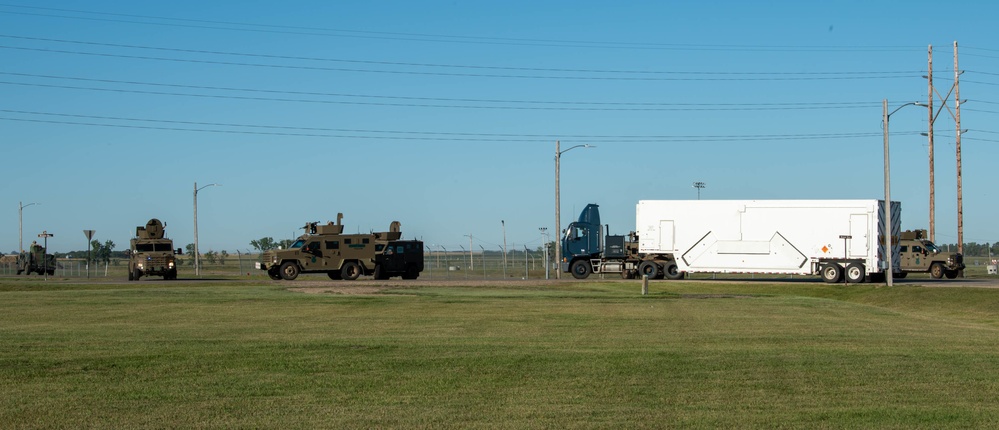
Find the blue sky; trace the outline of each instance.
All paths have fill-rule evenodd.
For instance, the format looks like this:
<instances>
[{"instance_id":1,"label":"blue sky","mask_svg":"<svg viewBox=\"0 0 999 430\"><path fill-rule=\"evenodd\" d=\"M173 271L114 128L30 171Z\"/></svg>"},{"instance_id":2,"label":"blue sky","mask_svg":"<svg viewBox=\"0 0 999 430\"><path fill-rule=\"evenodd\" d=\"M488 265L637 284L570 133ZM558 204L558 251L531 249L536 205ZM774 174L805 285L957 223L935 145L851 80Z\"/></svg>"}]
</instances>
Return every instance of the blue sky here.
<instances>
[{"instance_id":1,"label":"blue sky","mask_svg":"<svg viewBox=\"0 0 999 430\"><path fill-rule=\"evenodd\" d=\"M509 248L538 247L540 226L554 231L554 146L596 145L562 155L562 226L566 226L588 202L598 203L613 233L634 229L635 203L643 199L696 199L693 181L705 181L702 199L874 199L883 197L882 99L891 107L927 99L927 47L934 47L934 83L941 95L948 94L954 79L954 41L959 42L962 109L965 242L999 241L991 168L999 154L999 41L993 26L999 7L989 2L723 2L545 2L365 1L240 2L0 1L0 143L5 181L0 184L0 252L17 250L18 204L40 203L23 209L26 244L44 230L54 234L49 247L60 252L86 248L84 228L124 249L135 228L154 217L167 222L167 232L180 246L193 242L193 185L222 184L199 192L199 238L201 251L246 250L257 237L291 238L306 221L332 221L342 211L347 231L385 230L393 219L402 222L404 236L453 250L470 246L496 249L503 244L503 220ZM902 228L926 228L928 221L928 158L926 109L910 105L891 116L892 198L903 203ZM955 123L945 109L935 123L937 243L954 243L957 237Z\"/></svg>"}]
</instances>

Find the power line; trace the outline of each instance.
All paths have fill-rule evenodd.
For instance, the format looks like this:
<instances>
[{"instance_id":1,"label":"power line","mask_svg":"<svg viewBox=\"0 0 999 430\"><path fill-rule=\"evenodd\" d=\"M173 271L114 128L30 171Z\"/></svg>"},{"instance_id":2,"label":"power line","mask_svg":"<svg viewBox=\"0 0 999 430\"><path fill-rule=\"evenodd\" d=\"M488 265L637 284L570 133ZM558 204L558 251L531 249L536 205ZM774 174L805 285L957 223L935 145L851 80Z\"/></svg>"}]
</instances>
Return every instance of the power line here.
<instances>
[{"instance_id":1,"label":"power line","mask_svg":"<svg viewBox=\"0 0 999 430\"><path fill-rule=\"evenodd\" d=\"M549 142L558 138L570 139L575 142L620 142L624 143L663 142L713 142L783 140L817 140L879 137L882 133L832 133L784 134L704 135L604 135L475 133L380 130L279 126L271 125L184 121L142 118L134 118L0 109L1 113L48 116L97 120L154 123L198 126L260 129L281 131L258 131L115 124L60 120L49 120L26 118L0 117L1 120L69 125L196 132L307 137L409 140L420 140L506 142ZM349 135L309 133L315 131L379 134L389 134L393 136ZM919 135L918 131L892 132L897 135ZM292 133L298 129L301 133Z\"/></svg>"},{"instance_id":2,"label":"power line","mask_svg":"<svg viewBox=\"0 0 999 430\"><path fill-rule=\"evenodd\" d=\"M656 77L634 76L630 77L610 76L556 76L501 74L439 72L403 70L385 70L332 67L250 63L210 60L201 60L132 55L99 53L41 48L32 48L0 45L4 49L104 57L158 61L235 66L325 71L410 75L458 77L493 78L545 79L552 80L611 80L634 81L797 81L822 80L892 79L914 77L900 72L884 72L897 74L877 76L810 76L742 77Z\"/></svg>"},{"instance_id":3,"label":"power line","mask_svg":"<svg viewBox=\"0 0 999 430\"><path fill-rule=\"evenodd\" d=\"M436 102L481 103L543 105L600 106L612 106L608 108L592 108L584 110L671 110L722 110L726 111L749 110L802 110L863 108L877 106L877 102L803 102L781 103L679 103L554 101L483 99L371 95L280 90L174 84L164 83L85 78L80 77L4 72L0 71L0 75L104 83L220 91L248 92L255 93L336 97L382 99L404 100ZM495 106L439 105L414 105L385 103L381 105L432 107L500 109L518 109L518 107ZM539 107L534 109L560 110L583 110L563 107ZM1 84L35 86L31 83L10 83L0 81ZM101 90L105 89L86 87L68 87L74 89ZM178 93L167 93L175 95L187 95ZM284 98L279 101L290 101Z\"/></svg>"},{"instance_id":4,"label":"power line","mask_svg":"<svg viewBox=\"0 0 999 430\"><path fill-rule=\"evenodd\" d=\"M492 37L370 31L294 26L285 26L210 20L163 17L28 6L0 4L4 7L47 11L77 13L101 16L158 20L171 22L144 22L127 19L85 17L9 11L0 11L9 14L120 23L220 30L332 37L339 37L426 42L547 47L576 48L629 49L692 51L750 51L805 52L825 51L830 52L883 52L890 51L903 52L922 48L903 46L842 46L738 45L670 44L643 42L620 42ZM219 27L221 26L235 26L247 28Z\"/></svg>"}]
</instances>

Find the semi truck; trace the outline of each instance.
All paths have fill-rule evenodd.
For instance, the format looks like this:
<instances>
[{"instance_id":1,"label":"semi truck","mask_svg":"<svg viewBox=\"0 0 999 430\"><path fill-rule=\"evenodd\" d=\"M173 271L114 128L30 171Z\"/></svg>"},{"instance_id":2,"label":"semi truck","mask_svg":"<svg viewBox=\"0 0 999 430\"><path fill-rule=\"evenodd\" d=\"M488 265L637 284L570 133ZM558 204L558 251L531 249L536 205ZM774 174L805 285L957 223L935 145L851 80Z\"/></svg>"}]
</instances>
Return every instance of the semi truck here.
<instances>
[{"instance_id":1,"label":"semi truck","mask_svg":"<svg viewBox=\"0 0 999 430\"><path fill-rule=\"evenodd\" d=\"M886 258L884 206L881 200L642 200L636 204L636 229L626 235L604 235L609 226L601 225L598 205L590 203L566 230L560 244L563 255L559 270L571 273L576 279L585 279L591 274L615 273L627 278L644 275L652 279L683 279L687 273L722 273L790 275L819 275L823 281L833 283L843 281L854 283L883 281L888 266ZM893 201L891 207L892 274L901 273L898 243L901 204Z\"/></svg>"},{"instance_id":2,"label":"semi truck","mask_svg":"<svg viewBox=\"0 0 999 430\"><path fill-rule=\"evenodd\" d=\"M265 271L272 280L294 280L302 273L326 273L332 280L354 280L363 275L372 276L376 279L387 279L397 275L405 279L417 279L424 267L422 242L415 240L401 240L400 222L392 221L388 232L374 232L367 234L343 234L342 213L338 213L336 224L329 222L324 225L317 222L306 223L304 232L289 248L265 251L262 255L262 261L255 263L257 269Z\"/></svg>"}]
</instances>

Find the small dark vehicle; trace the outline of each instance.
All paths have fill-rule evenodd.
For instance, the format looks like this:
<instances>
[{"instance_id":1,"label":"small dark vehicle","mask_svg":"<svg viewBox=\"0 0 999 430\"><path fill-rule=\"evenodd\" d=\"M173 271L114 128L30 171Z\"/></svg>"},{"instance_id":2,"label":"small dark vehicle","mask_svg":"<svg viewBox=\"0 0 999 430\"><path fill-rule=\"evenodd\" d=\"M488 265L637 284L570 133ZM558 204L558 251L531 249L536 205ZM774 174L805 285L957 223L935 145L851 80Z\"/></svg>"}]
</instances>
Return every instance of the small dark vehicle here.
<instances>
[{"instance_id":1,"label":"small dark vehicle","mask_svg":"<svg viewBox=\"0 0 999 430\"><path fill-rule=\"evenodd\" d=\"M43 274L53 275L57 266L54 255L44 253L44 248L36 243L33 243L29 248L29 252L23 252L18 255L16 262L16 273L19 275L23 273L28 274L35 273L39 275L45 275Z\"/></svg>"}]
</instances>

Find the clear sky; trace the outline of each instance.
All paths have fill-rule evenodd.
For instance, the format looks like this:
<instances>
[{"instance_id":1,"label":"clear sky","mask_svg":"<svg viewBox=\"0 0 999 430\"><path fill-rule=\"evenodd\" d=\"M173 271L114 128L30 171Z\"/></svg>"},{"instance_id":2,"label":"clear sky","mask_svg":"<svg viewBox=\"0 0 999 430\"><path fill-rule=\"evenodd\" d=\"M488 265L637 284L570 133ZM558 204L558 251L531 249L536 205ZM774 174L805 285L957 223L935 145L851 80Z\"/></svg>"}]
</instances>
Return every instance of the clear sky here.
<instances>
[{"instance_id":1,"label":"clear sky","mask_svg":"<svg viewBox=\"0 0 999 430\"><path fill-rule=\"evenodd\" d=\"M505 231L508 247L540 246L540 226L554 232L554 146L596 145L562 155L562 228L588 203L600 203L604 222L617 234L634 230L635 203L643 199L697 199L693 181L704 181L703 199L883 199L882 99L893 109L907 102L927 101L927 47L933 45L934 83L943 98L954 83L954 41L959 42L962 134L965 242L999 241L993 166L999 158L999 35L995 28L999 2L795 1L608 2L604 1L421 1L175 2L0 0L0 142L3 178L0 191L0 252L18 249L18 205L39 203L22 209L25 245L44 230L56 234L48 243L55 252L86 249L85 228L124 249L137 226L154 217L167 222L167 232L181 247L193 241L193 186L220 183L197 194L200 250L247 250L253 238L291 239L307 221L329 221L342 211L347 231L385 231L393 219L402 222L404 236L453 250L470 246L500 249ZM902 228L927 228L929 203L927 109L909 105L890 117L892 198L903 203ZM937 243L956 242L957 222L954 97L935 122Z\"/></svg>"}]
</instances>

